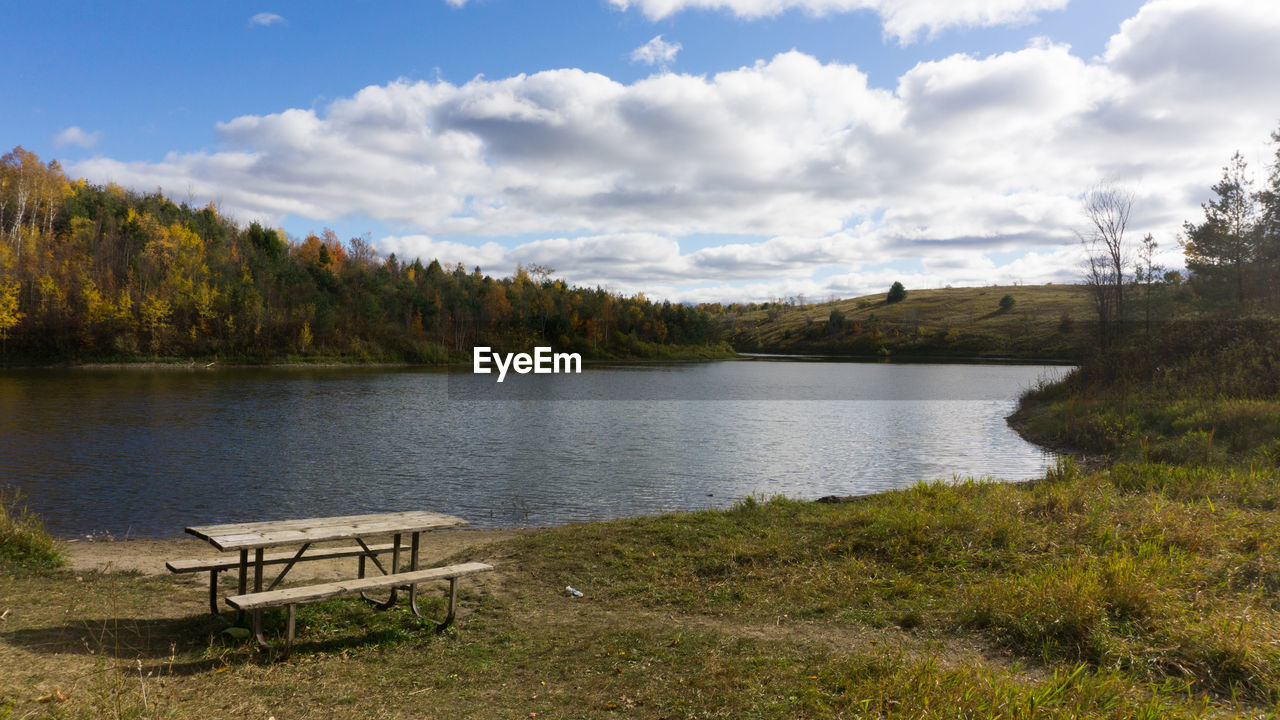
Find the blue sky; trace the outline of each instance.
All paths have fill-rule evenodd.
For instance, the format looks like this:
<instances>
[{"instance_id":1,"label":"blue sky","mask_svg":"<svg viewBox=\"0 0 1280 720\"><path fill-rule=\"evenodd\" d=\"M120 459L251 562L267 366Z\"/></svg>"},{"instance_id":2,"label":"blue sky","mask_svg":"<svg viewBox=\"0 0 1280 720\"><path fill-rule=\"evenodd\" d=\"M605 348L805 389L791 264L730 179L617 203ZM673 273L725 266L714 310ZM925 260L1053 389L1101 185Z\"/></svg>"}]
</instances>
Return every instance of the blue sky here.
<instances>
[{"instance_id":1,"label":"blue sky","mask_svg":"<svg viewBox=\"0 0 1280 720\"><path fill-rule=\"evenodd\" d=\"M437 256L503 274L520 262L549 264L570 280L688 300L844 295L875 291L902 273L909 286L1072 279L1079 193L1103 178L1131 185L1140 192L1136 216L1176 258L1176 228L1192 215L1231 152L1240 148L1260 172L1269 159L1266 135L1280 119L1279 55L1268 48L1280 28L1261 3L1157 0L1147 3L1070 0L582 0L416 0L412 2L8 3L0 11L0 26L7 28L0 79L0 139L62 162L73 174L216 204L242 221L263 220L297 235L329 226L345 237L368 233L385 252ZM669 59L647 63L635 51L660 37Z\"/></svg>"}]
</instances>

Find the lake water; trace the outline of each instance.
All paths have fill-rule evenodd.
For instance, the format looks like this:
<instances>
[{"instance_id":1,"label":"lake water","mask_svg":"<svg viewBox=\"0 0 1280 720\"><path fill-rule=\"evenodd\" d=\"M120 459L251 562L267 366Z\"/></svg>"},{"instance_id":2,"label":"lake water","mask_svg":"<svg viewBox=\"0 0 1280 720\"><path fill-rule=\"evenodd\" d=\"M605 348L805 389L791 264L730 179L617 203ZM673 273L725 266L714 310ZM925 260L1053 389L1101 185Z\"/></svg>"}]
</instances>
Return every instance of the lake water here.
<instances>
[{"instance_id":1,"label":"lake water","mask_svg":"<svg viewBox=\"0 0 1280 720\"><path fill-rule=\"evenodd\" d=\"M587 366L581 375L508 376L506 382L455 370L330 368L20 370L0 372L0 484L15 485L56 536L174 537L190 524L424 509L460 515L479 527L543 525L730 505L748 495L805 498L873 493L929 479L979 475L1015 480L1037 477L1053 457L1019 438L1004 422L1021 390L1066 372L1061 366L807 362L757 359L689 364Z\"/></svg>"}]
</instances>

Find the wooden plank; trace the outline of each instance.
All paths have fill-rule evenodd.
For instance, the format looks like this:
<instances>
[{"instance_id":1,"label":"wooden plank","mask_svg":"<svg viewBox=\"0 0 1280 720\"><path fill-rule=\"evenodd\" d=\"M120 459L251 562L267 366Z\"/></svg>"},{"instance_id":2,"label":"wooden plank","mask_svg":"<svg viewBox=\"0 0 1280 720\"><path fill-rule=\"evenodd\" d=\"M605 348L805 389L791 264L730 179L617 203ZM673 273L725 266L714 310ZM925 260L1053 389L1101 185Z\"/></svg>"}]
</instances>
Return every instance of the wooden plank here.
<instances>
[{"instance_id":1,"label":"wooden plank","mask_svg":"<svg viewBox=\"0 0 1280 720\"><path fill-rule=\"evenodd\" d=\"M436 513L415 511L411 512L383 514L235 524L220 526L199 526L186 529L189 533L205 539L221 549L232 549L262 547L289 543L316 542L326 539L340 539L353 537L460 526L467 524L463 519Z\"/></svg>"},{"instance_id":2,"label":"wooden plank","mask_svg":"<svg viewBox=\"0 0 1280 720\"><path fill-rule=\"evenodd\" d=\"M235 523L207 526L196 529L216 531L220 534L233 534L239 532L258 532L264 527L283 530L307 529L328 524L340 524L344 525L374 522L390 521L397 523L404 518L423 517L452 517L426 511L405 511L399 512L315 518L305 518Z\"/></svg>"},{"instance_id":3,"label":"wooden plank","mask_svg":"<svg viewBox=\"0 0 1280 720\"><path fill-rule=\"evenodd\" d=\"M239 559L235 556L225 556L221 557L167 561L166 568L172 573L188 573L192 572L233 569L239 567ZM299 562L314 560L354 557L365 554L364 550L358 547L345 547L341 548L324 548L310 551L301 558ZM284 564L294 557L295 552L264 554L264 564L269 565ZM374 553L390 552L393 548L390 543L369 546ZM407 550L408 546L402 545L402 550Z\"/></svg>"},{"instance_id":4,"label":"wooden plank","mask_svg":"<svg viewBox=\"0 0 1280 720\"><path fill-rule=\"evenodd\" d=\"M334 582L316 585L287 588L266 592L244 594L226 598L227 603L239 610L255 610L354 594L364 591L461 577L491 570L492 565L472 562L390 575Z\"/></svg>"},{"instance_id":5,"label":"wooden plank","mask_svg":"<svg viewBox=\"0 0 1280 720\"><path fill-rule=\"evenodd\" d=\"M206 540L220 550L253 549L280 545L374 536L426 531L468 525L466 521L458 517L425 511L402 512L319 518L315 518L187 527L186 532Z\"/></svg>"}]
</instances>

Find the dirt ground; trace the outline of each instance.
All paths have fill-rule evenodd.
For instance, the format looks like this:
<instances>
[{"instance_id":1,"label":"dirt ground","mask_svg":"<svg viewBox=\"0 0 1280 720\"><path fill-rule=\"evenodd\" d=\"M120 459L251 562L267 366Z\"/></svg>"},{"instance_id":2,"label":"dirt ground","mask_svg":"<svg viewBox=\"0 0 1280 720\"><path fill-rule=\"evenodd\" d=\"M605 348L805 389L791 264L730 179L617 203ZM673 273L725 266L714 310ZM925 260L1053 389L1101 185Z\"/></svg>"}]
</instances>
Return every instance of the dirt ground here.
<instances>
[{"instance_id":1,"label":"dirt ground","mask_svg":"<svg viewBox=\"0 0 1280 720\"><path fill-rule=\"evenodd\" d=\"M172 560L211 557L217 557L221 554L206 542L192 537L160 540L67 541L63 544L71 569L78 572L136 572L146 575L168 574L165 563ZM425 567L433 565L465 549L506 539L533 530L484 530L458 529L424 533L421 537L420 558ZM296 580L324 580L351 576L356 562L354 557L298 563L289 573L289 578ZM198 573L198 577L207 578L207 573Z\"/></svg>"}]
</instances>

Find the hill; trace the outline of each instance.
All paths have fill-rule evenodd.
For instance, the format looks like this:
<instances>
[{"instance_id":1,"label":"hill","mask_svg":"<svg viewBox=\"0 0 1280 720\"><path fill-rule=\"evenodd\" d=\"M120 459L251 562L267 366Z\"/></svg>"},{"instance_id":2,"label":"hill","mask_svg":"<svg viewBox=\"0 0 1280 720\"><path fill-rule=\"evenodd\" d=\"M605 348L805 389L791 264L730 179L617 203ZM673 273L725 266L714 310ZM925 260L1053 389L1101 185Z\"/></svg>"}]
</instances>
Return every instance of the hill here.
<instances>
[{"instance_id":1,"label":"hill","mask_svg":"<svg viewBox=\"0 0 1280 720\"><path fill-rule=\"evenodd\" d=\"M722 316L724 337L740 352L809 353L860 356L1070 359L1079 357L1093 340L1093 311L1086 287L1077 285L1023 285L911 290L903 301L888 304L885 293L803 306L779 303L730 307ZM1000 304L1006 296L1013 298L1012 306Z\"/></svg>"},{"instance_id":2,"label":"hill","mask_svg":"<svg viewBox=\"0 0 1280 720\"><path fill-rule=\"evenodd\" d=\"M174 202L159 192L139 194L115 185L97 186L67 178L55 161L45 165L33 154L17 148L0 158L0 365L55 362L167 360L196 358L256 362L335 360L347 362L395 361L426 363L469 360L473 345L523 352L540 345L579 353L588 358L652 358L730 356L733 352L710 333L711 315L699 309L569 285L544 267L518 268L512 277L496 278L445 258L419 260L380 255L366 237L342 241L330 230L298 239L254 222L245 228L211 206L200 208Z\"/></svg>"}]
</instances>

